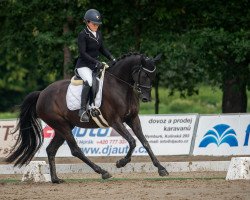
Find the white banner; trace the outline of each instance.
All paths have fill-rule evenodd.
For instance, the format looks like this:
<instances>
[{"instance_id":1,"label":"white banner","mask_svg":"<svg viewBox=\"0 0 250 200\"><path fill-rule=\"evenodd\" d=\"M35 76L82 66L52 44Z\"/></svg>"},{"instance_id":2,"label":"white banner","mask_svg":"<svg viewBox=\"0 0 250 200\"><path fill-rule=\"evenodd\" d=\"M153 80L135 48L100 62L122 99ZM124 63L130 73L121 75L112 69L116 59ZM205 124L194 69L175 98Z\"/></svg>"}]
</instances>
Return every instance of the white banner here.
<instances>
[{"instance_id":1,"label":"white banner","mask_svg":"<svg viewBox=\"0 0 250 200\"><path fill-rule=\"evenodd\" d=\"M249 138L250 130L250 115L245 114L237 115L234 114L230 115L216 115L200 116L195 143L193 155L211 155L216 156L237 155L250 155L250 142Z\"/></svg>"},{"instance_id":2,"label":"white banner","mask_svg":"<svg viewBox=\"0 0 250 200\"><path fill-rule=\"evenodd\" d=\"M6 157L10 152L13 145L14 145L17 138L17 134L11 134L11 131L13 131L16 125L16 120L1 120L0 123L0 157Z\"/></svg>"},{"instance_id":3,"label":"white banner","mask_svg":"<svg viewBox=\"0 0 250 200\"><path fill-rule=\"evenodd\" d=\"M149 143L155 155L189 155L197 115L186 115L150 115L140 116L141 123L143 132ZM122 138L116 131L110 128L104 129L86 129L75 127L72 132L81 150L88 156L123 156L128 152L129 148L127 141ZM47 155L45 149L54 135L54 131L48 126L44 124L44 138L45 136L44 144L35 156L40 157L46 157ZM128 127L129 132L135 137L137 146L133 154L134 155L148 155L145 149L135 136L131 129ZM69 148L66 142L58 149L57 157L70 157L72 156Z\"/></svg>"},{"instance_id":4,"label":"white banner","mask_svg":"<svg viewBox=\"0 0 250 200\"><path fill-rule=\"evenodd\" d=\"M140 116L141 123L144 135L148 140L152 147L152 149L156 155L189 155L195 125L198 115L190 115L152 115Z\"/></svg>"}]
</instances>

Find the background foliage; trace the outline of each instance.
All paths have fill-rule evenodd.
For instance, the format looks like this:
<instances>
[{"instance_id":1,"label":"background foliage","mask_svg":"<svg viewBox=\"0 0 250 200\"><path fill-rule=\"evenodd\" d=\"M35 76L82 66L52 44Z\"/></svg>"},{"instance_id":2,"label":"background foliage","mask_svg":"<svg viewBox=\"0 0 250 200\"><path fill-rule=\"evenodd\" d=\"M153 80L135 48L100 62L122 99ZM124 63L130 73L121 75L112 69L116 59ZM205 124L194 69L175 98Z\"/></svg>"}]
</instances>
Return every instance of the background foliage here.
<instances>
[{"instance_id":1,"label":"background foliage","mask_svg":"<svg viewBox=\"0 0 250 200\"><path fill-rule=\"evenodd\" d=\"M171 0L129 0L125 1L109 0L92 1L86 0L56 0L52 1L26 0L8 0L0 2L0 19L1 23L0 36L1 40L0 55L0 111L13 110L13 105L18 104L25 95L34 90L41 90L54 81L70 77L73 73L73 59L78 56L76 40L78 34L84 26L82 19L85 11L90 8L97 8L103 14L103 24L101 28L105 39L105 44L116 57L131 51L138 51L149 56L154 56L159 53L163 53L163 59L158 68L159 85L164 88L168 88L167 92L171 94L177 92L182 96L189 96L198 93L200 83L218 87L222 90L222 112L247 112L247 90L250 84L250 66L249 62L250 56L250 32L249 28L250 20L249 0L223 0L219 1L213 0L181 0L177 1Z\"/></svg>"}]
</instances>

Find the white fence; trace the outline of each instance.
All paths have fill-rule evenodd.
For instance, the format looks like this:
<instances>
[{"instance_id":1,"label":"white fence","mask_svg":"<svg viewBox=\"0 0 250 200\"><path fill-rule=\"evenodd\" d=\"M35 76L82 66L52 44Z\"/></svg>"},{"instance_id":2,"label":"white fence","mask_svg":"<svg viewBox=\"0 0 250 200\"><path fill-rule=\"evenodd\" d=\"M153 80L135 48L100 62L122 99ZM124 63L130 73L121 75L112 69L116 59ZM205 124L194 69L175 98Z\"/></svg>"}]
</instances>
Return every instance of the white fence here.
<instances>
[{"instance_id":1,"label":"white fence","mask_svg":"<svg viewBox=\"0 0 250 200\"><path fill-rule=\"evenodd\" d=\"M144 134L156 155L209 155L216 156L239 155L250 155L249 141L250 129L250 114L212 115L182 114L180 115L141 115L140 118ZM104 129L86 129L75 127L72 132L78 144L84 153L88 156L121 156L126 154L129 147L127 142L114 130L110 128ZM11 130L15 128L16 124L16 120L0 120L0 157L6 157L10 151L18 134L11 134ZM55 134L52 128L43 123L43 132L45 140L43 145L36 155L36 157L47 157L45 149ZM72 156L66 142L60 148L56 157L70 157ZM148 155L141 144L137 139L137 146L133 155L141 156ZM132 130L127 127L129 131L133 134Z\"/></svg>"}]
</instances>

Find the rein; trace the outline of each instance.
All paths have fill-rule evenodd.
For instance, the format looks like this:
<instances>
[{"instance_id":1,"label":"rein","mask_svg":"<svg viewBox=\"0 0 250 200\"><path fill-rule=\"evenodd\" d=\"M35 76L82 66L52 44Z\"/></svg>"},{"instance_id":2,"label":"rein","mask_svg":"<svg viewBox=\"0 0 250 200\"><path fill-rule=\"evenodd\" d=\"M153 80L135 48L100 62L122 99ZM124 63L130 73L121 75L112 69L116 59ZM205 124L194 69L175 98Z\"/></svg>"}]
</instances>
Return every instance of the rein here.
<instances>
[{"instance_id":1,"label":"rein","mask_svg":"<svg viewBox=\"0 0 250 200\"><path fill-rule=\"evenodd\" d=\"M137 82L135 82L136 87L133 87L135 86L122 79L111 73L107 71L105 72L107 73L115 78L120 81L126 84L132 88L136 88L137 92L140 93L141 93L141 88L144 88L148 90L151 90L152 86L151 85L149 86L140 84L140 80L141 72L144 71L145 71L147 76L150 78L150 75L147 75L152 73L156 70L156 66L152 71L145 68L140 65L139 68L139 70L135 69L133 72L133 74L137 72L138 72L138 75Z\"/></svg>"},{"instance_id":2,"label":"rein","mask_svg":"<svg viewBox=\"0 0 250 200\"><path fill-rule=\"evenodd\" d=\"M127 82L122 79L121 79L115 75L111 73L108 71L104 72L107 73L120 81L126 84L132 88L133 88L135 87L131 84Z\"/></svg>"}]
</instances>

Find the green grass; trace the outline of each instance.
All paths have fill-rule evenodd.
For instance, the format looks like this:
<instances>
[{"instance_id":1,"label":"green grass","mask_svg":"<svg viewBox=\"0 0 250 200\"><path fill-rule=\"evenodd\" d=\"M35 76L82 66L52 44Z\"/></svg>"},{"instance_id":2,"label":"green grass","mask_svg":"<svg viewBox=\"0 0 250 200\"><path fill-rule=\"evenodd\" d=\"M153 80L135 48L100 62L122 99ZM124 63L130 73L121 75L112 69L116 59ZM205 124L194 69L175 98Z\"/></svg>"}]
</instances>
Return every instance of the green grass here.
<instances>
[{"instance_id":1,"label":"green grass","mask_svg":"<svg viewBox=\"0 0 250 200\"><path fill-rule=\"evenodd\" d=\"M18 113L14 112L3 112L1 113L0 114L0 119L10 119L17 118Z\"/></svg>"},{"instance_id":2,"label":"green grass","mask_svg":"<svg viewBox=\"0 0 250 200\"><path fill-rule=\"evenodd\" d=\"M199 95L194 95L189 97L183 98L180 97L179 93L175 93L173 96L169 96L169 90L162 88L160 88L159 93L160 99L159 110L159 114L163 114L184 113L197 113L204 114L221 113L221 108L222 92L218 89L211 89L210 87L206 86L201 86L199 91ZM143 114L154 113L155 96L154 89L152 92L152 102L144 104L145 103L141 103L141 108L140 113Z\"/></svg>"},{"instance_id":3,"label":"green grass","mask_svg":"<svg viewBox=\"0 0 250 200\"><path fill-rule=\"evenodd\" d=\"M222 112L222 91L217 88L212 88L208 86L201 86L199 90L199 94L184 98L180 97L179 93L175 93L173 96L169 96L169 90L160 87L159 93L160 99L159 110L159 114L169 114L188 113L211 114L218 114ZM152 90L152 102L148 103L140 103L140 114L154 114L155 94L154 90ZM248 111L250 111L250 99L248 99ZM248 98L250 95L250 91L248 91Z\"/></svg>"}]
</instances>

